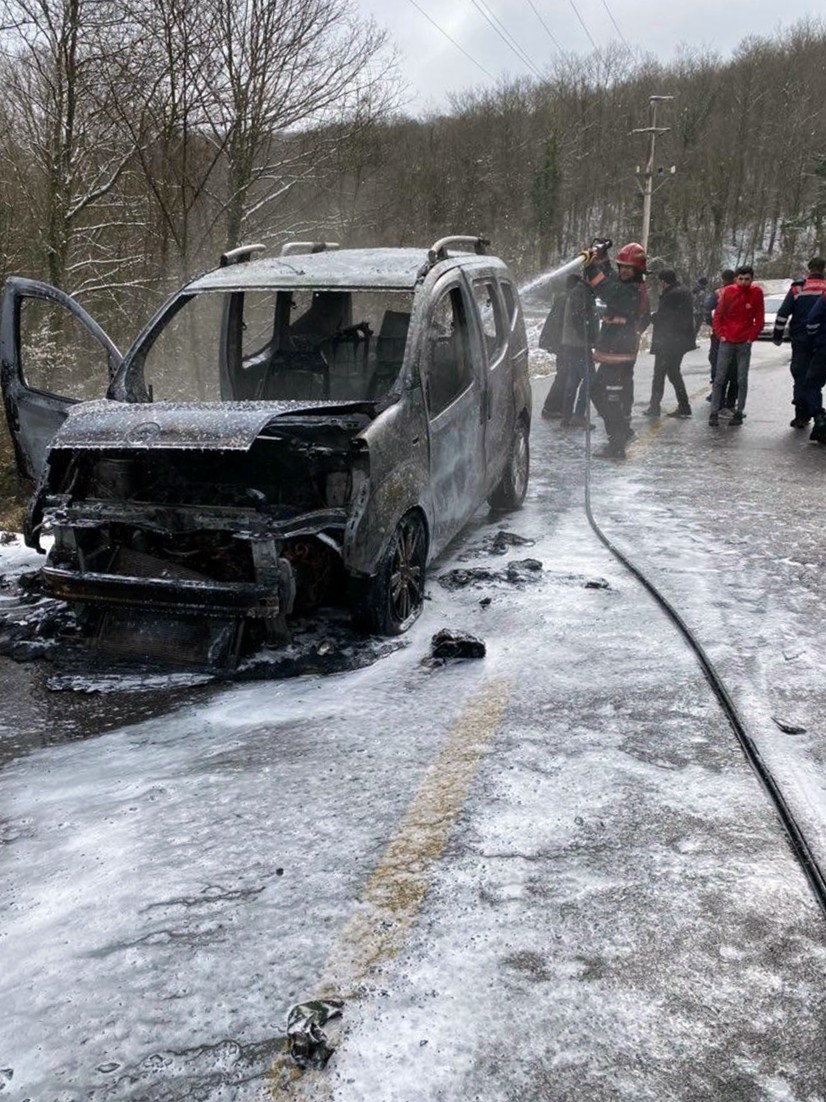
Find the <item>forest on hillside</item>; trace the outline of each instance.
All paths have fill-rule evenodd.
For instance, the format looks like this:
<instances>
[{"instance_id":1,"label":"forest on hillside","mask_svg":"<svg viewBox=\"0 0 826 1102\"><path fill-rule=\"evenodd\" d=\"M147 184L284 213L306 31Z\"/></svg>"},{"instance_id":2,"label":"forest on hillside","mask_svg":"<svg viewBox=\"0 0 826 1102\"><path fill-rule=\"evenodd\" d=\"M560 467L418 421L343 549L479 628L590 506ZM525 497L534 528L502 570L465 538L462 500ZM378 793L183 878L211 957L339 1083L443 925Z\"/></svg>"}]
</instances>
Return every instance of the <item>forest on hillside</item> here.
<instances>
[{"instance_id":1,"label":"forest on hillside","mask_svg":"<svg viewBox=\"0 0 826 1102\"><path fill-rule=\"evenodd\" d=\"M654 199L650 252L689 276L712 274L723 264L753 261L763 277L782 277L799 270L809 254L826 250L826 23L806 19L778 38L747 37L731 58L687 50L668 64L617 46L587 58L568 56L549 66L544 79L518 79L453 98L449 112L419 120L403 116L391 42L382 30L336 0L0 0L0 67L5 94L0 105L0 279L12 272L46 280L77 296L119 343L125 344L161 297L239 242L262 241L275 253L287 239L329 239L350 245L423 245L449 233L483 234L524 280L602 234L619 241L640 237L642 198L636 169L645 159L645 137L630 132L646 125L649 95L673 96L660 110L657 162L664 169Z\"/></svg>"}]
</instances>

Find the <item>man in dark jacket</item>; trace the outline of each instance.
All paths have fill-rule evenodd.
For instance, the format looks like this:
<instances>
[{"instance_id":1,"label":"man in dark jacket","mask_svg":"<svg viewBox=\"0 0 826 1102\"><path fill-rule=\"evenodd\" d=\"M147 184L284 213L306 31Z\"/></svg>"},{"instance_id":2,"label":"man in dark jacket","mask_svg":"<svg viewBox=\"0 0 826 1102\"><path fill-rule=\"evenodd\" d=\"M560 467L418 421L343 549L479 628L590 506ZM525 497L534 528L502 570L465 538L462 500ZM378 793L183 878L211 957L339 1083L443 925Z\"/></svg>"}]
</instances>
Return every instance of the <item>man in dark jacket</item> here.
<instances>
[{"instance_id":1,"label":"man in dark jacket","mask_svg":"<svg viewBox=\"0 0 826 1102\"><path fill-rule=\"evenodd\" d=\"M568 366L562 346L562 333L567 293L567 289L554 297L550 311L543 326L538 342L540 348L555 355L556 363L556 373L545 399L541 413L543 419L561 418L568 375Z\"/></svg>"},{"instance_id":2,"label":"man in dark jacket","mask_svg":"<svg viewBox=\"0 0 826 1102\"><path fill-rule=\"evenodd\" d=\"M719 339L713 330L713 313L717 306L722 290L726 287L734 284L735 278L734 269L722 269L720 276L720 286L709 293L704 303L705 315L705 321L711 329L708 358L710 366L710 380L713 387L719 344ZM730 408L734 408L733 401ZM736 379L734 385L736 389Z\"/></svg>"},{"instance_id":3,"label":"man in dark jacket","mask_svg":"<svg viewBox=\"0 0 826 1102\"><path fill-rule=\"evenodd\" d=\"M705 312L705 302L708 292L708 277L699 277L694 287L691 292L693 315L693 326L695 339L703 323Z\"/></svg>"},{"instance_id":4,"label":"man in dark jacket","mask_svg":"<svg viewBox=\"0 0 826 1102\"><path fill-rule=\"evenodd\" d=\"M678 406L667 416L676 417L689 417L692 413L685 384L680 371L681 362L685 353L695 348L693 300L690 292L679 284L675 270L665 269L658 273L661 289L657 311L653 316L653 337L651 351L655 357L650 404L644 415L654 417L660 416L666 377L675 389Z\"/></svg>"},{"instance_id":5,"label":"man in dark jacket","mask_svg":"<svg viewBox=\"0 0 826 1102\"><path fill-rule=\"evenodd\" d=\"M812 338L806 330L810 312L826 291L826 259L815 257L808 261L808 275L803 280L794 280L776 316L773 334L773 342L780 347L788 320L792 349L790 369L793 380L793 393L792 402L795 408L795 415L789 426L795 428L805 428L817 410L809 410L805 394L805 382L814 347Z\"/></svg>"},{"instance_id":6,"label":"man in dark jacket","mask_svg":"<svg viewBox=\"0 0 826 1102\"><path fill-rule=\"evenodd\" d=\"M592 399L604 423L608 438L607 446L594 454L607 458L624 458L626 442L634 435L630 425L630 418L633 399L633 370L639 348L640 336L650 323L647 291L644 281L646 254L638 243L632 242L620 249L616 255L617 273L612 272L606 256L603 252L585 269L586 280L607 306L594 347L594 358L598 366Z\"/></svg>"},{"instance_id":7,"label":"man in dark jacket","mask_svg":"<svg viewBox=\"0 0 826 1102\"><path fill-rule=\"evenodd\" d=\"M598 333L598 325L594 292L577 273L567 277L567 289L561 339L561 355L566 365L567 378L562 410L562 426L567 427L585 428L587 424L588 414L584 381L592 376L593 362L591 350Z\"/></svg>"}]
</instances>

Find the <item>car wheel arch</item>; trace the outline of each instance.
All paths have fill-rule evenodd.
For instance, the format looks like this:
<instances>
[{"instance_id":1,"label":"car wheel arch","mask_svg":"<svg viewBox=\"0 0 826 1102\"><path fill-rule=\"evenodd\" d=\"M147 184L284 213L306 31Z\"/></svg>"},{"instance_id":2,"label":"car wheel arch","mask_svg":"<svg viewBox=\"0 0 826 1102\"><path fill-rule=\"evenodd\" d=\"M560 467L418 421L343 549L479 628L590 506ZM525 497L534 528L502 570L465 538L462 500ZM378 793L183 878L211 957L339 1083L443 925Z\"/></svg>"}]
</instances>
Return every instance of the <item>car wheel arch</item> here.
<instances>
[{"instance_id":1,"label":"car wheel arch","mask_svg":"<svg viewBox=\"0 0 826 1102\"><path fill-rule=\"evenodd\" d=\"M530 418L525 408L517 416L512 447L502 471L500 478L488 496L488 503L494 511L509 511L520 508L526 495L530 476ZM524 472L517 470L514 465L519 456L524 456ZM517 445L521 439L524 445L517 454Z\"/></svg>"},{"instance_id":2,"label":"car wheel arch","mask_svg":"<svg viewBox=\"0 0 826 1102\"><path fill-rule=\"evenodd\" d=\"M423 610L430 548L429 526L424 509L419 505L414 505L399 516L395 524L389 529L374 574L366 576L350 576L349 601L354 622L357 627L368 632L389 636L402 634L414 623ZM418 532L423 533L425 547L420 549Z\"/></svg>"},{"instance_id":3,"label":"car wheel arch","mask_svg":"<svg viewBox=\"0 0 826 1102\"><path fill-rule=\"evenodd\" d=\"M417 463L409 462L389 471L379 485L370 487L368 498L353 526L348 526L343 553L345 568L354 576L374 575L401 518L409 511L418 508L424 520L428 539L428 555L432 544L433 517L426 500L427 473ZM381 531L378 539L374 533Z\"/></svg>"}]
</instances>

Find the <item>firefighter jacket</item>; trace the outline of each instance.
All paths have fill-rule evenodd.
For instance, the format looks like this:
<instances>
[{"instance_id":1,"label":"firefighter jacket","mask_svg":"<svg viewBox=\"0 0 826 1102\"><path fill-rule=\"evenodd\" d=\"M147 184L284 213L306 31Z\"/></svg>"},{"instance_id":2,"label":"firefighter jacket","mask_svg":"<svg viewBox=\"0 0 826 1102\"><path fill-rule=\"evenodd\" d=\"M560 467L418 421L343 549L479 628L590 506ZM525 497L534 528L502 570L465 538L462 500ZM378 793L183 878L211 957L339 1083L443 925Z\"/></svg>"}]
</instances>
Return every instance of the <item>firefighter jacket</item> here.
<instances>
[{"instance_id":1,"label":"firefighter jacket","mask_svg":"<svg viewBox=\"0 0 826 1102\"><path fill-rule=\"evenodd\" d=\"M793 342L808 343L807 321L811 310L826 291L826 279L821 276L809 276L804 279L793 281L777 313L774 326L773 339L777 341L781 340L788 319L790 336Z\"/></svg>"},{"instance_id":2,"label":"firefighter jacket","mask_svg":"<svg viewBox=\"0 0 826 1102\"><path fill-rule=\"evenodd\" d=\"M826 294L821 294L815 301L807 317L807 333L814 347L818 349L826 347Z\"/></svg>"},{"instance_id":3,"label":"firefighter jacket","mask_svg":"<svg viewBox=\"0 0 826 1102\"><path fill-rule=\"evenodd\" d=\"M680 356L695 348L693 302L692 297L687 288L677 284L664 287L660 295L657 311L653 316L653 335L651 353L669 356Z\"/></svg>"},{"instance_id":4,"label":"firefighter jacket","mask_svg":"<svg viewBox=\"0 0 826 1102\"><path fill-rule=\"evenodd\" d=\"M606 266L589 266L585 275L597 295L602 299L606 307L594 348L594 360L601 364L621 366L634 366L639 348L640 337L650 322L647 288L642 280L623 280Z\"/></svg>"},{"instance_id":5,"label":"firefighter jacket","mask_svg":"<svg viewBox=\"0 0 826 1102\"><path fill-rule=\"evenodd\" d=\"M719 340L729 343L746 343L754 341L761 332L764 322L764 299L762 289L754 283L748 286L733 284L722 289L718 303L713 315L713 330Z\"/></svg>"}]
</instances>

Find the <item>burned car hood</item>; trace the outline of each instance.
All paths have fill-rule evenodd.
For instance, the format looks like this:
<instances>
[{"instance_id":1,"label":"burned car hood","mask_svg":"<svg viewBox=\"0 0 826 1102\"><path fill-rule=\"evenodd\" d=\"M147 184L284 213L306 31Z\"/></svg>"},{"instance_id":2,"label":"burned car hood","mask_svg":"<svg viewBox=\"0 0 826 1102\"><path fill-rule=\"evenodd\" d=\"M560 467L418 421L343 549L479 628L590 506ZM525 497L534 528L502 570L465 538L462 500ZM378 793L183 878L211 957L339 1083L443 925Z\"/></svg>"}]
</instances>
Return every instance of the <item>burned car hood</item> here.
<instances>
[{"instance_id":1,"label":"burned car hood","mask_svg":"<svg viewBox=\"0 0 826 1102\"><path fill-rule=\"evenodd\" d=\"M366 402L304 401L273 401L222 403L152 403L130 404L104 399L75 405L52 441L52 449L147 449L248 450L265 427L272 422L289 415L329 413L330 417L351 412L372 413L372 405Z\"/></svg>"}]
</instances>

